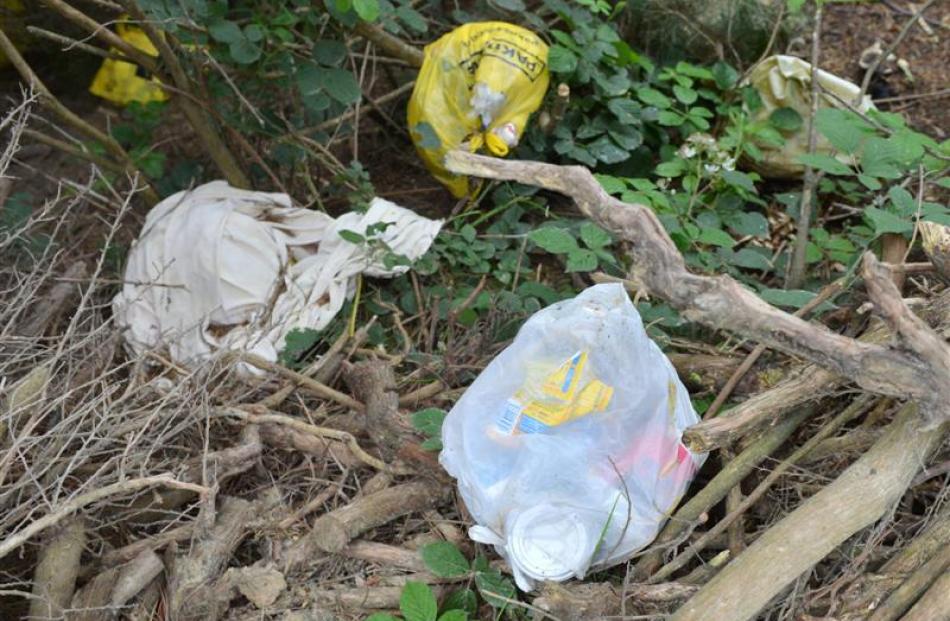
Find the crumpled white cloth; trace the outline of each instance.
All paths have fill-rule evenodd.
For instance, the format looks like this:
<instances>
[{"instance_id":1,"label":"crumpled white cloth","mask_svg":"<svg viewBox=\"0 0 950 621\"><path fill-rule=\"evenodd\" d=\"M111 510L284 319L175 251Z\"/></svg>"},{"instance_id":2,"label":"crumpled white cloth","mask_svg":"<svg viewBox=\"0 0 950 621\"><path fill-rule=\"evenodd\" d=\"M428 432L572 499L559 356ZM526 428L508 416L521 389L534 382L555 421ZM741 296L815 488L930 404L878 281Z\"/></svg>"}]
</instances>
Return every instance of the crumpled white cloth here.
<instances>
[{"instance_id":1,"label":"crumpled white cloth","mask_svg":"<svg viewBox=\"0 0 950 621\"><path fill-rule=\"evenodd\" d=\"M413 261L427 252L443 222L429 219L383 199L374 197L366 213L349 212L336 219L323 213L294 207L286 194L239 190L221 180L167 197L149 212L142 232L129 253L123 289L113 300L113 314L130 350L137 354L164 346L173 360L185 366L194 366L220 350L246 351L275 362L289 332L296 328L325 329L354 291L356 274L388 278L408 271L407 264L387 268L383 258L391 252ZM354 244L339 236L342 230L354 231L372 241ZM384 226L367 234L368 226L386 222Z\"/></svg>"},{"instance_id":2,"label":"crumpled white cloth","mask_svg":"<svg viewBox=\"0 0 950 621\"><path fill-rule=\"evenodd\" d=\"M808 152L807 120L811 112L811 64L799 58L785 55L776 55L765 59L755 66L744 83L753 86L758 92L764 106L754 115L753 121L766 120L775 110L785 107L795 109L805 121L799 130L787 136L784 145L778 148L760 144L764 160L751 166L766 177L789 178L800 177L804 170L804 165L798 162L797 157ZM836 97L852 104L860 93L860 86L820 69L815 73L821 89L819 100L821 107L846 108ZM832 145L819 133L817 137L816 153L833 155L843 163L852 164L849 154L836 153ZM864 112L876 108L866 94L856 106L857 111Z\"/></svg>"}]
</instances>

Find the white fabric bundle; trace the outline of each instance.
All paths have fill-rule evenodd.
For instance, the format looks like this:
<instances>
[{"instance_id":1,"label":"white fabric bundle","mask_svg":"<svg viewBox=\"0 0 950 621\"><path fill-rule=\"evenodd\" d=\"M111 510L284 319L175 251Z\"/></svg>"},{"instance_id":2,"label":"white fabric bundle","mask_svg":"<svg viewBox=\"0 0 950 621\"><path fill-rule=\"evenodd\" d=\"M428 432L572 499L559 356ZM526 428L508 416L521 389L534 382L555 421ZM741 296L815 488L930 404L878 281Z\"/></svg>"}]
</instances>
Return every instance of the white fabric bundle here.
<instances>
[{"instance_id":1,"label":"white fabric bundle","mask_svg":"<svg viewBox=\"0 0 950 621\"><path fill-rule=\"evenodd\" d=\"M289 332L296 328L324 329L354 292L354 277L360 273L376 277L391 277L409 270L407 264L387 268L383 258L391 252L413 261L425 254L443 223L425 218L385 200L375 197L366 213L351 212L334 219L324 213L293 207L288 195L238 190L219 180L169 197L151 209L142 232L129 253L123 290L113 301L113 313L129 348L136 354L165 345L174 361L189 367L211 357L219 349L251 352L274 362ZM372 240L357 244L344 240L339 234L346 229Z\"/></svg>"}]
</instances>

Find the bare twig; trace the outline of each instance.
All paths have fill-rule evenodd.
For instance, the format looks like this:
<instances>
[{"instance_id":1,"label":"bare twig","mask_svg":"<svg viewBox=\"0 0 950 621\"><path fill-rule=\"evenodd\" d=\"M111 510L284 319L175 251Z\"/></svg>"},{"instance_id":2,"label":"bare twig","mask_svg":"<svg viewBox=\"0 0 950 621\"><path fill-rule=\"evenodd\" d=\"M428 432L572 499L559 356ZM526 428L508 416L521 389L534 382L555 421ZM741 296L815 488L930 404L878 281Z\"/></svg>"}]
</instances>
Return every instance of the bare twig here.
<instances>
[{"instance_id":1,"label":"bare twig","mask_svg":"<svg viewBox=\"0 0 950 621\"><path fill-rule=\"evenodd\" d=\"M785 285L787 289L799 288L804 280L807 246L816 187L820 176L810 164L805 164L803 186L796 224L796 234ZM820 91L818 77L818 66L820 59L820 45L823 4L819 1L816 5L812 35L811 68L810 84L811 90L810 114L808 120L808 137L807 154L814 154L817 143L817 127L816 118L820 101Z\"/></svg>"}]
</instances>

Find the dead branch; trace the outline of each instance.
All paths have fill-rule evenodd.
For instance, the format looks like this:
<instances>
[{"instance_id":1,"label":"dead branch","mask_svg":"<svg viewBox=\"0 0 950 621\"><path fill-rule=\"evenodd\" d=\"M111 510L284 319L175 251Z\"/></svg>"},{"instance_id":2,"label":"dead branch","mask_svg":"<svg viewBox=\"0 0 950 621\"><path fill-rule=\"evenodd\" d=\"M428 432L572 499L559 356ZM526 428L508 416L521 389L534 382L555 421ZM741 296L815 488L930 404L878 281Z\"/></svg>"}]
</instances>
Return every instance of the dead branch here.
<instances>
[{"instance_id":1,"label":"dead branch","mask_svg":"<svg viewBox=\"0 0 950 621\"><path fill-rule=\"evenodd\" d=\"M642 285L637 288L664 299L687 319L719 329L726 329L791 354L800 356L854 381L867 390L889 395L922 400L927 403L950 404L950 383L943 368L931 366L930 356L923 360L920 352L863 343L794 317L769 305L728 276L710 277L689 273L683 258L652 210L642 205L624 203L608 195L589 171L583 167L498 159L456 151L446 154L446 167L454 173L494 179L511 180L563 193L573 198L581 212L628 243L633 265L630 280ZM927 415L945 417L948 413L943 406L925 411Z\"/></svg>"},{"instance_id":2,"label":"dead branch","mask_svg":"<svg viewBox=\"0 0 950 621\"><path fill-rule=\"evenodd\" d=\"M941 618L941 615L945 615L950 608L950 570L936 580L905 616L901 617L901 621L930 621Z\"/></svg>"},{"instance_id":3,"label":"dead branch","mask_svg":"<svg viewBox=\"0 0 950 621\"><path fill-rule=\"evenodd\" d=\"M918 598L925 591L941 576L950 571L950 546L944 546L926 563L913 572L874 612L869 618L869 621L896 621Z\"/></svg>"},{"instance_id":4,"label":"dead branch","mask_svg":"<svg viewBox=\"0 0 950 621\"><path fill-rule=\"evenodd\" d=\"M854 105L858 105L867 92L871 80L881 63L889 57L903 40L913 26L922 16L925 11L937 1L935 0L929 0L915 11L910 20L906 22L894 40L883 53L878 56L875 60L868 68L865 73L860 86L860 90L854 101Z\"/></svg>"},{"instance_id":5,"label":"dead branch","mask_svg":"<svg viewBox=\"0 0 950 621\"><path fill-rule=\"evenodd\" d=\"M63 314L68 306L79 293L79 288L76 282L60 282L53 286L42 302L36 305L33 312L19 331L22 336L31 337L42 336L47 329L59 316ZM77 261L69 266L64 275L68 279L84 279L87 274L87 264L82 261Z\"/></svg>"},{"instance_id":6,"label":"dead branch","mask_svg":"<svg viewBox=\"0 0 950 621\"><path fill-rule=\"evenodd\" d=\"M384 30L380 27L360 20L355 28L355 32L377 46L389 55L404 61L413 67L421 68L425 55L417 48L405 42Z\"/></svg>"},{"instance_id":7,"label":"dead branch","mask_svg":"<svg viewBox=\"0 0 950 621\"><path fill-rule=\"evenodd\" d=\"M220 611L222 594L214 584L225 568L235 549L247 534L247 526L261 509L260 504L229 496L224 498L216 512L215 523L208 533L192 544L191 552L177 556L169 576L169 604L170 618L204 620L217 618Z\"/></svg>"},{"instance_id":8,"label":"dead branch","mask_svg":"<svg viewBox=\"0 0 950 621\"><path fill-rule=\"evenodd\" d=\"M356 537L369 530L408 514L434 507L443 499L447 488L428 481L417 481L403 484L364 496L350 504L323 515L315 521L310 532L289 549L284 560L284 567L288 571L304 567L308 561L323 552L339 553Z\"/></svg>"},{"instance_id":9,"label":"dead branch","mask_svg":"<svg viewBox=\"0 0 950 621\"><path fill-rule=\"evenodd\" d=\"M799 288L804 280L806 261L806 252L815 197L816 188L821 175L810 165L806 164L804 169L802 193L795 225L795 237L785 285L787 289ZM811 95L807 134L807 154L814 154L817 143L817 125L816 121L820 100L820 90L818 78L823 7L822 3L818 2L815 5L814 24L812 34L812 42L810 76Z\"/></svg>"},{"instance_id":10,"label":"dead branch","mask_svg":"<svg viewBox=\"0 0 950 621\"><path fill-rule=\"evenodd\" d=\"M86 542L86 526L82 518L73 518L65 521L61 528L48 541L41 552L35 571L32 591L36 598L31 600L29 618L34 619L57 619L62 617L63 611L72 599L79 570L80 558Z\"/></svg>"},{"instance_id":11,"label":"dead branch","mask_svg":"<svg viewBox=\"0 0 950 621\"><path fill-rule=\"evenodd\" d=\"M287 426L297 431L326 439L339 441L345 444L356 458L365 464L377 469L391 472L395 474L407 474L411 472L397 466L392 466L371 455L364 450L350 433L325 427L319 427L282 414L267 411L257 405L247 405L244 409L230 408L222 408L217 411L222 415L241 419L253 424L270 423L275 423Z\"/></svg>"},{"instance_id":12,"label":"dead branch","mask_svg":"<svg viewBox=\"0 0 950 621\"><path fill-rule=\"evenodd\" d=\"M702 619L719 618L743 621L753 618L768 601L852 535L882 517L903 494L914 475L943 436L941 429L923 430L916 404L908 404L902 408L884 436L864 455L833 482L811 497L783 519L769 528L741 555L726 567L674 614L671 621L698 621Z\"/></svg>"},{"instance_id":13,"label":"dead branch","mask_svg":"<svg viewBox=\"0 0 950 621\"><path fill-rule=\"evenodd\" d=\"M365 410L365 405L349 396L334 389L310 377L287 368L282 365L270 362L258 356L248 353L243 353L235 356L240 360L256 367L282 376L290 380L300 387L319 397L333 401L361 413Z\"/></svg>"},{"instance_id":14,"label":"dead branch","mask_svg":"<svg viewBox=\"0 0 950 621\"><path fill-rule=\"evenodd\" d=\"M110 497L134 492L151 487L160 486L186 490L199 494L207 493L208 489L202 486L177 480L170 473L123 481L92 490L74 497L63 503L53 511L34 521L0 542L0 558L4 557L34 536L66 518L82 508Z\"/></svg>"},{"instance_id":15,"label":"dead branch","mask_svg":"<svg viewBox=\"0 0 950 621\"><path fill-rule=\"evenodd\" d=\"M396 391L396 380L392 365L383 360L367 360L349 366L345 371L344 378L354 395L366 405L363 414L364 431L385 451L386 459L391 459L406 442L407 429L399 424L399 397Z\"/></svg>"},{"instance_id":16,"label":"dead branch","mask_svg":"<svg viewBox=\"0 0 950 621\"><path fill-rule=\"evenodd\" d=\"M335 608L358 609L363 613L367 610L398 609L403 588L399 586L368 586L364 587L329 589L314 588L308 591L307 598L312 601L322 610L331 610ZM432 591L438 600L447 592L447 588L440 585L431 585Z\"/></svg>"},{"instance_id":17,"label":"dead branch","mask_svg":"<svg viewBox=\"0 0 950 621\"><path fill-rule=\"evenodd\" d=\"M393 545L361 540L351 542L340 551L341 555L359 559L385 566L394 567L416 572L426 572L427 568L418 552Z\"/></svg>"}]
</instances>

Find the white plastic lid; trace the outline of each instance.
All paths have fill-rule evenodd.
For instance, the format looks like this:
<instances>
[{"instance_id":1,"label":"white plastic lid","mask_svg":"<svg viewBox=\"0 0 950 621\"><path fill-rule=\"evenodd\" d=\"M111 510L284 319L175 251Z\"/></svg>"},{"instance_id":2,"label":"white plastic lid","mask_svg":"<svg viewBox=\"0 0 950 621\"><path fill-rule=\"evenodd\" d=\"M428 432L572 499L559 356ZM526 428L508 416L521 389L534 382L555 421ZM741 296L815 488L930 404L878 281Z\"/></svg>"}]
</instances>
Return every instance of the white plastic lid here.
<instances>
[{"instance_id":1,"label":"white plastic lid","mask_svg":"<svg viewBox=\"0 0 950 621\"><path fill-rule=\"evenodd\" d=\"M530 508L517 514L508 530L507 549L511 563L532 579L560 581L582 573L587 568L592 552L592 545L588 530L576 513L564 510L550 504L542 504Z\"/></svg>"}]
</instances>

